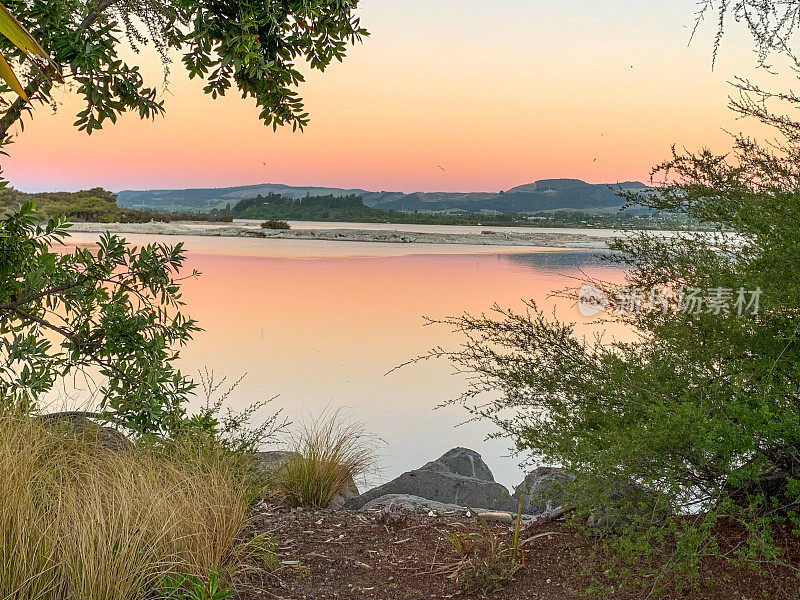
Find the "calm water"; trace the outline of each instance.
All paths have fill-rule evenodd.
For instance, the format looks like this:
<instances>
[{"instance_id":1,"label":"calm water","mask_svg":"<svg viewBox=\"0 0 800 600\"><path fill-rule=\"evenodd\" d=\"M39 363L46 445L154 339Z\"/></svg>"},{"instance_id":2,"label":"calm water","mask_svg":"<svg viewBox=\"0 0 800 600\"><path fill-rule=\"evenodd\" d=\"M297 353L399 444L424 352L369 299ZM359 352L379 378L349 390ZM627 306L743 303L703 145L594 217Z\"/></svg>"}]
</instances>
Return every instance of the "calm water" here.
<instances>
[{"instance_id":1,"label":"calm water","mask_svg":"<svg viewBox=\"0 0 800 600\"><path fill-rule=\"evenodd\" d=\"M463 381L445 361L417 364L389 373L394 367L438 345L454 347L460 339L441 326L423 327L423 316L435 317L490 310L494 303L519 308L522 298L532 298L546 306L556 306L564 319L582 321L572 302L547 297L555 290L572 285L580 270L595 276L618 280L620 273L587 252L491 247L413 245L229 238L186 238L189 256L188 267L202 271L202 277L184 282L187 310L206 329L183 351L181 368L191 373L206 367L231 379L248 374L229 399L235 407L279 395L273 405L295 422L329 409L343 407L345 413L365 422L368 429L386 443L380 447L381 471L371 482L388 479L435 458L453 446L469 446L482 454L500 482L514 486L521 478L517 457L508 456L508 441L484 439L493 429L488 423L462 423L468 415L461 407L434 408L463 391ZM149 241L177 242L174 237L128 235L131 244ZM73 241L84 244L97 238L89 234L75 234ZM585 332L590 324L580 323L579 328Z\"/></svg>"}]
</instances>

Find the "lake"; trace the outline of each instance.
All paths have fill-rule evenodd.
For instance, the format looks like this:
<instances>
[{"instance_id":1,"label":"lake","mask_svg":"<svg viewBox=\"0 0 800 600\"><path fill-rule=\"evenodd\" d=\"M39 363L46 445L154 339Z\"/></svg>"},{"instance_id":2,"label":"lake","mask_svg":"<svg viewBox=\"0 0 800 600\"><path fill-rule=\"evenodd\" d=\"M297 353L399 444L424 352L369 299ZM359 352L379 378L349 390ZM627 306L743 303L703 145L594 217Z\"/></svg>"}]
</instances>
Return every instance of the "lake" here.
<instances>
[{"instance_id":1,"label":"lake","mask_svg":"<svg viewBox=\"0 0 800 600\"><path fill-rule=\"evenodd\" d=\"M203 273L183 284L187 310L205 328L181 354L181 369L192 374L205 367L233 381L246 372L246 376L230 397L230 405L240 408L252 402L278 396L271 406L297 423L338 407L347 415L364 422L368 430L384 442L379 446L380 470L369 483L382 482L434 459L455 445L472 448L481 453L499 481L509 486L518 484L522 476L518 463L523 457L510 457L508 440L485 440L494 429L487 423L463 423L469 416L462 407L435 408L463 391L464 382L446 362L436 361L392 369L436 346L455 347L461 339L442 326L424 326L424 318L490 310L495 303L505 307L520 307L523 299L533 299L544 306L556 308L563 319L577 321L580 332L594 327L579 315L573 301L549 297L554 291L573 285L580 273L617 281L622 273L586 251L487 246L391 244L203 237L185 237L189 268ZM174 237L125 235L132 244L156 241L172 244L180 240ZM73 234L72 242L87 243L96 239L95 234Z\"/></svg>"}]
</instances>

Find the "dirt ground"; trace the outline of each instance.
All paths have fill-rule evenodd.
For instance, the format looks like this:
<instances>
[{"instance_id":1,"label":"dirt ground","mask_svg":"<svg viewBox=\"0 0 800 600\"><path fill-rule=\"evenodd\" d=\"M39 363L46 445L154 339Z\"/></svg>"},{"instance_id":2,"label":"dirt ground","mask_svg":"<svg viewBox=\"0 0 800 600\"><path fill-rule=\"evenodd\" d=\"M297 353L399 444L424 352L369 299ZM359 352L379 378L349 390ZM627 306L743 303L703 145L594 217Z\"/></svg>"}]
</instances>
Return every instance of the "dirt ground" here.
<instances>
[{"instance_id":1,"label":"dirt ground","mask_svg":"<svg viewBox=\"0 0 800 600\"><path fill-rule=\"evenodd\" d=\"M258 511L257 528L277 536L282 567L278 572L250 577L237 594L237 600L275 599L408 600L485 597L482 593L465 594L451 576L455 558L446 533L476 531L480 527L474 518L415 515L388 524L380 515L345 511L325 512L280 510L264 505ZM650 598L716 600L799 599L800 579L793 569L771 566L758 572L749 567L737 567L723 557L703 560L700 576L701 584L695 589L676 592L674 582L656 574L648 574L635 585L620 586L620 580L608 571L608 552L597 539L581 535L566 522L529 525L522 539L549 532L525 545L525 566L506 589L486 593L486 597L499 600L568 600L591 597L638 600ZM786 537L787 561L797 565L800 560L800 544L795 537ZM738 531L723 532L722 553L732 551L741 540ZM510 526L495 525L495 531L505 536L510 535ZM653 593L658 587L664 589L659 595Z\"/></svg>"}]
</instances>

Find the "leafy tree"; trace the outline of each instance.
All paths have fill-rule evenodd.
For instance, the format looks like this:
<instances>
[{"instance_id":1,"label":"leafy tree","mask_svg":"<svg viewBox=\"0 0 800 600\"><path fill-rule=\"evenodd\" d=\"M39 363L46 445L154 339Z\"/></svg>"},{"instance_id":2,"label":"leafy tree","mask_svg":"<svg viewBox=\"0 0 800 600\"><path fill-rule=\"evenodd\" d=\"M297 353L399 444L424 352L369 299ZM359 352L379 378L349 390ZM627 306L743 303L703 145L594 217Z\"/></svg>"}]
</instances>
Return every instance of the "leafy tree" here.
<instances>
[{"instance_id":1,"label":"leafy tree","mask_svg":"<svg viewBox=\"0 0 800 600\"><path fill-rule=\"evenodd\" d=\"M52 62L43 63L31 57L27 62L27 81L24 92L32 101L48 102L55 84L63 82L72 86L85 102L74 123L88 134L127 111L137 112L141 118L152 118L164 112L164 102L158 98L156 86L146 83L138 65L125 62L118 53L128 43L137 51L149 44L157 50L168 75L174 53L180 54L182 64L189 76L206 80L205 92L216 98L235 86L244 98L252 97L261 110L260 119L274 127L287 124L300 129L309 122L296 88L304 79L295 62L305 60L311 68L323 70L334 60L343 60L348 45L367 35L354 13L358 0L229 0L61 0L46 2L39 0L9 0L7 7L41 44ZM4 115L0 119L0 139L5 139L11 127L31 110L31 104L20 98L3 100ZM0 42L1 55L22 60L28 55L4 38Z\"/></svg>"},{"instance_id":2,"label":"leafy tree","mask_svg":"<svg viewBox=\"0 0 800 600\"><path fill-rule=\"evenodd\" d=\"M304 59L312 69L324 70L334 59L343 60L347 46L367 34L354 15L357 0L222 1L214 0L10 0L0 14L0 75L7 85L0 88L0 147L10 141L9 130L38 103L50 101L55 84L69 84L85 102L74 125L90 134L129 110L151 119L165 110L154 86L146 84L138 65L126 63L118 54L125 43L137 52L149 43L158 51L167 76L174 53L179 54L189 77L206 80L205 92L216 98L235 86L244 98L252 97L261 109L260 118L267 124L301 128L309 122L296 89L304 79L295 62ZM199 327L183 314L178 272L186 260L182 247L153 244L140 248L128 247L124 239L104 234L96 246L59 254L50 248L67 236L67 218L54 216L42 226L32 203L24 203L20 210L0 218L0 402L32 408L61 379L81 369L101 375L100 403L109 418L139 434L185 431L184 403L196 385L171 365L178 355L175 348L187 342ZM63 201L75 215L102 221L120 212L113 199L98 189L82 195L47 197L48 209ZM6 57L26 67L24 90Z\"/></svg>"},{"instance_id":3,"label":"leafy tree","mask_svg":"<svg viewBox=\"0 0 800 600\"><path fill-rule=\"evenodd\" d=\"M172 366L179 353L174 349L186 343L199 326L181 313L183 305L177 274L186 261L181 243L173 247L155 243L140 248L128 246L124 239L104 233L94 248L79 248L70 253L57 253L50 248L67 236L67 224L64 218L53 218L41 226L30 202L19 211L0 219L0 397L0 404L11 404L31 409L43 395L51 391L58 380L80 371L101 375L100 406L115 422L139 434L177 431L184 415L184 401L196 385Z\"/></svg>"}]
</instances>

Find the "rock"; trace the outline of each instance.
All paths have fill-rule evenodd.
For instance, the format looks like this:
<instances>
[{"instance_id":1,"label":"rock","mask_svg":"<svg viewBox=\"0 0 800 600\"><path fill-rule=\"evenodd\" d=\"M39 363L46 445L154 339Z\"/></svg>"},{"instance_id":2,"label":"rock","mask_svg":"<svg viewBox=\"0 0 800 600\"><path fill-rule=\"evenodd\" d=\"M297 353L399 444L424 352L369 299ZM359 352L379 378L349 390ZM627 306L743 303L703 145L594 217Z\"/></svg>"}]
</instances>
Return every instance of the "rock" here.
<instances>
[{"instance_id":1,"label":"rock","mask_svg":"<svg viewBox=\"0 0 800 600\"><path fill-rule=\"evenodd\" d=\"M273 475L289 461L287 460L300 455L296 452L290 451L269 451L265 452L257 452L253 454L253 459L257 468L265 474Z\"/></svg>"},{"instance_id":2,"label":"rock","mask_svg":"<svg viewBox=\"0 0 800 600\"><path fill-rule=\"evenodd\" d=\"M388 494L370 501L361 508L362 511L372 511L380 513L408 512L429 514L431 512L442 514L465 514L469 512L465 507L452 504L447 504L411 495L401 494Z\"/></svg>"},{"instance_id":3,"label":"rock","mask_svg":"<svg viewBox=\"0 0 800 600\"><path fill-rule=\"evenodd\" d=\"M420 470L426 469L444 473L449 473L477 479L485 481L494 482L494 478L492 472L477 452L463 448L454 448L439 458L424 465Z\"/></svg>"},{"instance_id":4,"label":"rock","mask_svg":"<svg viewBox=\"0 0 800 600\"><path fill-rule=\"evenodd\" d=\"M564 504L566 499L564 485L574 480L574 475L560 468L543 466L536 469L527 475L521 484L515 488L514 499L518 503L522 496L522 514L537 515L551 512Z\"/></svg>"},{"instance_id":5,"label":"rock","mask_svg":"<svg viewBox=\"0 0 800 600\"><path fill-rule=\"evenodd\" d=\"M349 500L344 507L356 511L375 499L392 494L409 495L441 503L460 506L464 503L475 509L517 511L506 487L495 482L490 470L475 451L462 448L456 448L448 452L438 459L424 465L418 469L406 472L396 479Z\"/></svg>"},{"instance_id":6,"label":"rock","mask_svg":"<svg viewBox=\"0 0 800 600\"><path fill-rule=\"evenodd\" d=\"M588 527L596 533L617 533L625 527L638 520L642 520L646 522L655 522L666 516L669 511L667 505L659 503L659 497L656 492L636 483L626 483L608 493L605 499L594 507L587 520Z\"/></svg>"},{"instance_id":7,"label":"rock","mask_svg":"<svg viewBox=\"0 0 800 600\"><path fill-rule=\"evenodd\" d=\"M488 523L497 523L510 524L514 522L514 517L510 513L504 512L479 512L477 516L482 519Z\"/></svg>"},{"instance_id":8,"label":"rock","mask_svg":"<svg viewBox=\"0 0 800 600\"><path fill-rule=\"evenodd\" d=\"M78 435L104 449L113 452L124 452L134 448L133 442L123 433L111 427L103 426L91 419L100 418L101 414L86 412L75 411L67 412L53 413L36 417L44 424L66 432Z\"/></svg>"},{"instance_id":9,"label":"rock","mask_svg":"<svg viewBox=\"0 0 800 600\"><path fill-rule=\"evenodd\" d=\"M344 508L347 501L357 497L360 495L359 490L352 477L345 488L344 488L332 498L327 508L331 510L338 510Z\"/></svg>"}]
</instances>

